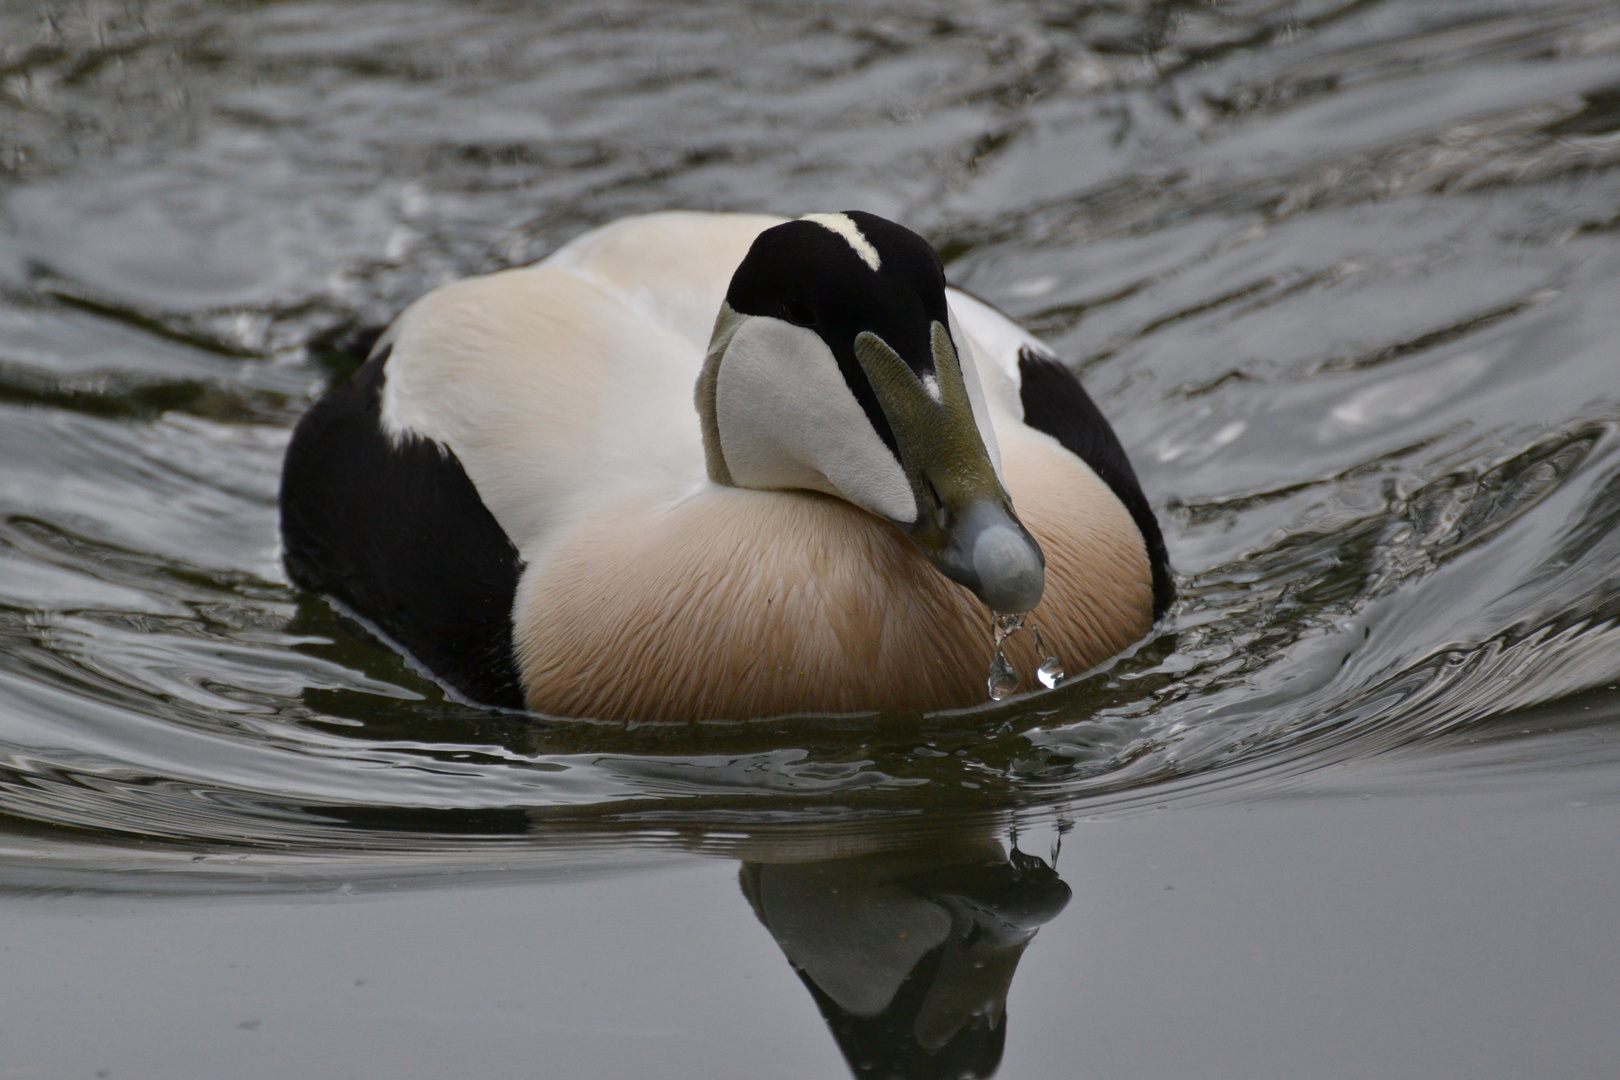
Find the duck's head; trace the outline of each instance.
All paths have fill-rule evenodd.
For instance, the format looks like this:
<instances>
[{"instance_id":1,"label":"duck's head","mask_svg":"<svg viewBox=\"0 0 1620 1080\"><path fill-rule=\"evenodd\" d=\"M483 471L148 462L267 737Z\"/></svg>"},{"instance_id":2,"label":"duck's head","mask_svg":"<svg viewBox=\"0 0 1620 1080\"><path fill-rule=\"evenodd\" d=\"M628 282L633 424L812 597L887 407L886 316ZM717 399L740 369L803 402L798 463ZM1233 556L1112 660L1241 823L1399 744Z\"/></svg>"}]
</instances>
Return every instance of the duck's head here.
<instances>
[{"instance_id":1,"label":"duck's head","mask_svg":"<svg viewBox=\"0 0 1620 1080\"><path fill-rule=\"evenodd\" d=\"M900 527L947 577L967 587L997 613L1025 613L1037 604L1044 588L1044 557L1016 514L1000 475L999 454L971 354L953 339L941 260L921 236L871 213L814 214L761 232L732 278L696 391L709 474L717 484L768 490L808 489L835 495Z\"/></svg>"}]
</instances>

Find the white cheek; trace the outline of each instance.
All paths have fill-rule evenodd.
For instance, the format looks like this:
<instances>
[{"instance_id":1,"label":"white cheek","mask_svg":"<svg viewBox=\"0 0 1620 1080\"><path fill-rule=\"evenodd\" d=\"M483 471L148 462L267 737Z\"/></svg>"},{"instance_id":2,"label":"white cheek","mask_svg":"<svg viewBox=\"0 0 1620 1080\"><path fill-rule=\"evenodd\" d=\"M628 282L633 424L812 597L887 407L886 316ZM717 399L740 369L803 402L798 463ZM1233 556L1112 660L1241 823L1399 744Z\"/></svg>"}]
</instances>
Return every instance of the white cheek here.
<instances>
[{"instance_id":1,"label":"white cheek","mask_svg":"<svg viewBox=\"0 0 1620 1080\"><path fill-rule=\"evenodd\" d=\"M810 489L836 495L891 521L910 523L918 514L910 485L897 459L878 435L844 379L829 348L813 331L767 317L754 317L738 328L721 362L716 385L716 418L724 460L736 485L760 489Z\"/></svg>"}]
</instances>

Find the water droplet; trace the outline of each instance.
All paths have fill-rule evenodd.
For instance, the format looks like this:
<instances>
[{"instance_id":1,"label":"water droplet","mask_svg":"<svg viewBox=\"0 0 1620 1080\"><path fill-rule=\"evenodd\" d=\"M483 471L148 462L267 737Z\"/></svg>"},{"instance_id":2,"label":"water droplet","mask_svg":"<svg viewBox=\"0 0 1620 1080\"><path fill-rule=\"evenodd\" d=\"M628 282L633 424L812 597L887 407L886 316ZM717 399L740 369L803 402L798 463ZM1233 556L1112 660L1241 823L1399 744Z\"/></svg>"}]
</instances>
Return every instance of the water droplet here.
<instances>
[{"instance_id":1,"label":"water droplet","mask_svg":"<svg viewBox=\"0 0 1620 1080\"><path fill-rule=\"evenodd\" d=\"M1065 673L1061 661L1054 656L1050 656L1037 668L1037 676L1042 685L1048 689L1053 689L1063 680Z\"/></svg>"},{"instance_id":2,"label":"water droplet","mask_svg":"<svg viewBox=\"0 0 1620 1080\"><path fill-rule=\"evenodd\" d=\"M991 699L999 701L1016 691L1021 680L1007 659L1003 648L1006 642L1022 630L1029 629L1036 655L1043 658L1037 670L1037 678L1046 689L1053 689L1066 677L1062 661L1047 648L1035 623L1021 614L994 614L992 622L995 651L990 670L988 684Z\"/></svg>"},{"instance_id":3,"label":"water droplet","mask_svg":"<svg viewBox=\"0 0 1620 1080\"><path fill-rule=\"evenodd\" d=\"M1053 689L1065 678L1065 671L1061 660L1048 650L1037 627L1031 621L1030 628L1037 656L1045 657L1037 670L1037 676L1042 685L1048 689Z\"/></svg>"},{"instance_id":4,"label":"water droplet","mask_svg":"<svg viewBox=\"0 0 1620 1080\"><path fill-rule=\"evenodd\" d=\"M998 647L991 662L987 684L990 698L995 701L1000 701L1016 691L1020 680L1017 673L1008 661L1004 653Z\"/></svg>"},{"instance_id":5,"label":"water droplet","mask_svg":"<svg viewBox=\"0 0 1620 1080\"><path fill-rule=\"evenodd\" d=\"M993 618L994 643L996 648L1000 649L1004 642L1024 627L1024 616L1020 614L996 614Z\"/></svg>"},{"instance_id":6,"label":"water droplet","mask_svg":"<svg viewBox=\"0 0 1620 1080\"><path fill-rule=\"evenodd\" d=\"M1016 691L1021 679L1008 660L1003 650L1004 643L1024 627L1023 616L1019 614L993 614L992 621L994 652L987 682L990 699L994 701L1000 701Z\"/></svg>"}]
</instances>

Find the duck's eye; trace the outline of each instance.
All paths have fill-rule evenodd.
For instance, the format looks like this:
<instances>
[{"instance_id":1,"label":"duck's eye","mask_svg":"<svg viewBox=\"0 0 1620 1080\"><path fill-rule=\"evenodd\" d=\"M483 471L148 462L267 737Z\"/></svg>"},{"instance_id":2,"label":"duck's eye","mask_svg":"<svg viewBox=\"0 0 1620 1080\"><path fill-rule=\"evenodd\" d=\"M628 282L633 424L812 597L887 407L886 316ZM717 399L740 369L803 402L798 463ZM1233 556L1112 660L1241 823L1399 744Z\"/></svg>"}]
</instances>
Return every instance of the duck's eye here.
<instances>
[{"instance_id":1,"label":"duck's eye","mask_svg":"<svg viewBox=\"0 0 1620 1080\"><path fill-rule=\"evenodd\" d=\"M787 299L781 303L781 315L787 321L797 326L808 327L814 324L815 318L808 305L802 301L794 299Z\"/></svg>"}]
</instances>

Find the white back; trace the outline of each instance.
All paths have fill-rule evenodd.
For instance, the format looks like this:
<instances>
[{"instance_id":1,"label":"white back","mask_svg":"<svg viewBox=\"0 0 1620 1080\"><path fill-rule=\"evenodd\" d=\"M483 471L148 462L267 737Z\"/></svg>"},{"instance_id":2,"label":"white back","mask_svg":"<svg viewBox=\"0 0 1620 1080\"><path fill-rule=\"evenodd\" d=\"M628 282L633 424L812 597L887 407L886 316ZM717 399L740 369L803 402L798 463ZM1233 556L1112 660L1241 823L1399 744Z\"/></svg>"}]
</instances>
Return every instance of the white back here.
<instances>
[{"instance_id":1,"label":"white back","mask_svg":"<svg viewBox=\"0 0 1620 1080\"><path fill-rule=\"evenodd\" d=\"M768 215L667 212L620 220L575 239L535 266L459 281L431 292L406 309L384 337L392 344L382 402L384 428L397 437L415 435L435 440L455 452L484 501L527 562L542 558L559 525L582 517L588 507L641 492L672 502L708 485L693 390L731 276L759 232L786 219ZM797 414L803 451L844 491L857 490L866 509L894 518L914 502L897 463L891 473L875 462L893 461L844 385L830 354L831 373L811 364L803 392L759 420L776 425ZM999 470L995 428L1020 422L1016 355L1020 346L1045 347L992 308L954 289L946 290L953 326L977 420ZM764 327L748 340L733 383L717 388L737 407L768 378L773 342ZM827 491L813 474L789 476L789 463L751 454L743 444L760 432L733 426L740 452L728 461L756 460L761 477Z\"/></svg>"}]
</instances>

